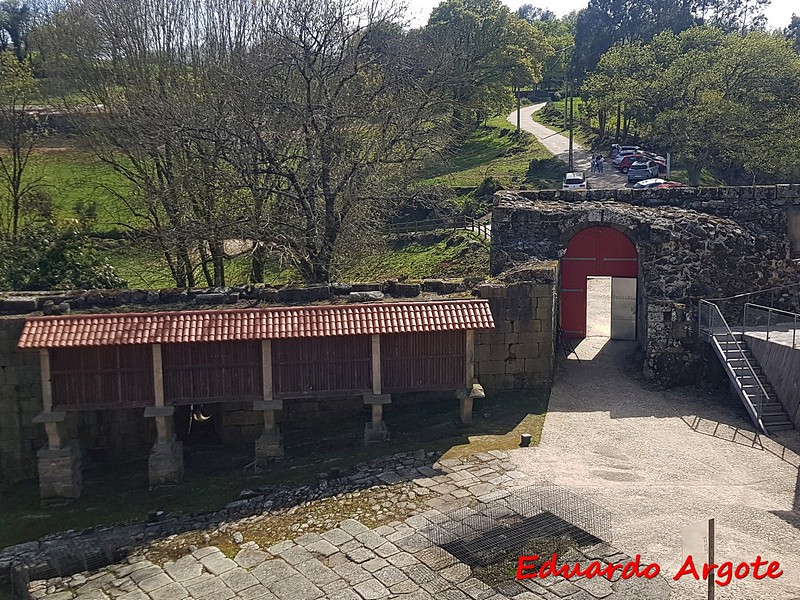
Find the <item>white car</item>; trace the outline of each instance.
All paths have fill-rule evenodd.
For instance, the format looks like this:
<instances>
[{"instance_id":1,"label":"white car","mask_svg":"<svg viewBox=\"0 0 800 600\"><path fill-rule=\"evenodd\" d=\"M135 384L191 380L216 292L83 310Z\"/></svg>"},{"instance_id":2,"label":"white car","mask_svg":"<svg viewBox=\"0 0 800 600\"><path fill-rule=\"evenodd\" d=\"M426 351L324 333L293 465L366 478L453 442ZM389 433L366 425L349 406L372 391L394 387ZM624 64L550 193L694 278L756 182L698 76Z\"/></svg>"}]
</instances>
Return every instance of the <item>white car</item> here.
<instances>
[{"instance_id":1,"label":"white car","mask_svg":"<svg viewBox=\"0 0 800 600\"><path fill-rule=\"evenodd\" d=\"M649 179L641 180L635 183L633 186L634 189L647 189L656 187L666 182L666 180L658 178L651 178Z\"/></svg>"},{"instance_id":2,"label":"white car","mask_svg":"<svg viewBox=\"0 0 800 600\"><path fill-rule=\"evenodd\" d=\"M584 172L570 172L565 174L562 186L562 190L588 190L588 185Z\"/></svg>"},{"instance_id":3,"label":"white car","mask_svg":"<svg viewBox=\"0 0 800 600\"><path fill-rule=\"evenodd\" d=\"M637 154L641 151L638 150L623 150L616 155L613 159L613 165L619 165L625 157L630 155Z\"/></svg>"}]
</instances>

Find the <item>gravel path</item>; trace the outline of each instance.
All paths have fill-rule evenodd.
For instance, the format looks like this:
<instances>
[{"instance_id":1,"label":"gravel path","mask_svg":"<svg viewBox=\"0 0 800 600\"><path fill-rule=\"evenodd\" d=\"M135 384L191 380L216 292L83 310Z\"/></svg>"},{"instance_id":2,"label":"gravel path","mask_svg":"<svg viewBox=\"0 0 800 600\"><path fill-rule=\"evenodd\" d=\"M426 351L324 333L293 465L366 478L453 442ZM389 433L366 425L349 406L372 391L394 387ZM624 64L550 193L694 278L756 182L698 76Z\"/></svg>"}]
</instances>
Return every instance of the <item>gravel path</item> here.
<instances>
[{"instance_id":1,"label":"gravel path","mask_svg":"<svg viewBox=\"0 0 800 600\"><path fill-rule=\"evenodd\" d=\"M635 377L634 345L630 342L612 342L602 337L589 337L577 347L585 361L565 360L552 393L540 447L532 450L514 450L511 455L522 473L551 480L611 510L615 544L623 551L660 563L663 571L673 577L681 565L682 529L686 524L709 517L716 517L717 561L753 561L757 555L780 562L784 573L779 579L758 581L748 578L717 589L717 600L784 600L800 598L800 483L798 479L800 432L783 432L771 438L757 438L742 408L725 397L704 396L692 390L662 392L644 389ZM673 598L704 598L703 582L681 580L674 584Z\"/></svg>"},{"instance_id":2,"label":"gravel path","mask_svg":"<svg viewBox=\"0 0 800 600\"><path fill-rule=\"evenodd\" d=\"M535 136L545 147L549 151L568 165L569 149L569 140L568 135L562 135L533 120L532 113L544 108L545 102L521 108L520 127ZM608 156L604 156L604 174L591 174L591 153L578 142L573 141L573 155L575 170L585 172L591 187L601 189L608 189L628 187L626 176L614 169ZM507 116L509 122L516 126L516 110Z\"/></svg>"}]
</instances>

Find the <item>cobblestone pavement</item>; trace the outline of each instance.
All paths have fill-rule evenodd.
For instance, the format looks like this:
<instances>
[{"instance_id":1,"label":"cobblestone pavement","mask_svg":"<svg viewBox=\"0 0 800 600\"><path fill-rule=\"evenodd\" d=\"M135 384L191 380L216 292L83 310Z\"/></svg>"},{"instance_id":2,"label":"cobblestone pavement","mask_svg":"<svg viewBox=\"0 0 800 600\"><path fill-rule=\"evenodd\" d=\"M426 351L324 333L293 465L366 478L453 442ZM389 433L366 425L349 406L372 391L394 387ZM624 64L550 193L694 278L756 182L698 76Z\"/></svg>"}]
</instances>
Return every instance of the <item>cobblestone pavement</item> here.
<instances>
[{"instance_id":1,"label":"cobblestone pavement","mask_svg":"<svg viewBox=\"0 0 800 600\"><path fill-rule=\"evenodd\" d=\"M564 360L551 394L540 446L531 451L515 450L509 453L523 472L561 485L611 511L615 544L629 554L641 553L643 560L658 562L670 579L676 574L682 561L682 527L713 516L716 521L717 561L753 561L757 555L780 562L784 573L778 580L739 579L717 590L717 600L794 600L800 598L800 432L786 431L769 438L756 435L739 401L692 390L656 390L644 388L635 376L641 363L634 355L634 343L587 337L576 348L583 361ZM683 579L671 582L675 598L704 598L703 583Z\"/></svg>"},{"instance_id":2,"label":"cobblestone pavement","mask_svg":"<svg viewBox=\"0 0 800 600\"><path fill-rule=\"evenodd\" d=\"M430 523L439 521L444 511L473 506L480 508L508 495L508 490L520 485L523 475L514 469L505 453L494 451L477 455L473 461L443 460L432 468L421 467L415 484L438 494L426 502L430 508L406 519L371 529L350 518L322 534L312 533L263 549L243 539L237 554L231 559L214 546L199 548L175 561L156 565L140 554L130 557L127 563L114 565L98 572L32 583L30 588L33 598L51 600L106 600L113 597L123 600L232 600L314 600L322 597L337 600L378 600L392 598L412 600L499 600L512 597L522 600L566 598L576 600L639 598L666 599L670 589L664 580L657 581L582 579L572 582L551 578L518 583L511 577L501 585L492 587L473 576L470 568L430 542ZM600 544L589 549L584 555L604 562L622 563L630 559L609 545Z\"/></svg>"}]
</instances>

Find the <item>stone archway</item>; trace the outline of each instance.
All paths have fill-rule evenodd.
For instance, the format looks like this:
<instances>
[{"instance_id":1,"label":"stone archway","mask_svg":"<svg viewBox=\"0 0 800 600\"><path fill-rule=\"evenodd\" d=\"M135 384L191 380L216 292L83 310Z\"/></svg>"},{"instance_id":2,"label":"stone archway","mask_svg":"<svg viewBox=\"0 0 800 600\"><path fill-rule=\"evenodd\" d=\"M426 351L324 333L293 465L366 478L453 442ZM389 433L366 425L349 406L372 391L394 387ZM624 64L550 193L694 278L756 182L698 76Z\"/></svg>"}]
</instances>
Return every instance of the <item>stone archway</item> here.
<instances>
[{"instance_id":1,"label":"stone archway","mask_svg":"<svg viewBox=\"0 0 800 600\"><path fill-rule=\"evenodd\" d=\"M612 277L612 298L611 302L612 326L611 339L636 339L636 305L638 269L638 254L634 245L626 235L615 228L604 226L593 226L577 232L568 242L566 254L561 258L560 325L568 338L577 339L586 337L587 278L591 276Z\"/></svg>"}]
</instances>

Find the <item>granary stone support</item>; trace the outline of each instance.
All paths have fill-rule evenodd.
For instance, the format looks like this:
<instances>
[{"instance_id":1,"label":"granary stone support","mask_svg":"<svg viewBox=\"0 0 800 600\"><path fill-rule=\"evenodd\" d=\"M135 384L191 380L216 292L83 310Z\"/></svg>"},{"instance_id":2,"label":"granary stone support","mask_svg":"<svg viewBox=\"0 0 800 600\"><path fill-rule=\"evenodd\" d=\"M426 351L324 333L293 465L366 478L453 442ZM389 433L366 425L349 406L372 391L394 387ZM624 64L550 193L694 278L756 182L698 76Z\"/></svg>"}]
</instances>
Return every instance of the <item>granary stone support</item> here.
<instances>
[{"instance_id":1,"label":"granary stone support","mask_svg":"<svg viewBox=\"0 0 800 600\"><path fill-rule=\"evenodd\" d=\"M149 484L151 488L159 486L179 483L184 476L184 465L183 446L174 433L173 426L174 407L164 405L164 392L161 344L152 345L154 393L155 406L146 408L144 414L145 418L154 418L156 422L157 437L148 460L148 466Z\"/></svg>"},{"instance_id":2,"label":"granary stone support","mask_svg":"<svg viewBox=\"0 0 800 600\"><path fill-rule=\"evenodd\" d=\"M364 395L364 403L371 406L371 421L366 423L364 437L366 443L389 440L389 432L383 420L383 404L391 404L391 394L382 394L381 355L380 334L373 334L371 338L372 358L371 364L372 368L372 394Z\"/></svg>"},{"instance_id":3,"label":"granary stone support","mask_svg":"<svg viewBox=\"0 0 800 600\"><path fill-rule=\"evenodd\" d=\"M39 475L40 498L43 504L51 503L80 497L82 487L82 480L80 454L76 447L64 444L66 413L53 411L50 363L49 351L43 348L40 352L40 366L42 389L43 411L34 418L34 422L44 424L48 440L48 446L37 453L37 464Z\"/></svg>"},{"instance_id":4,"label":"granary stone support","mask_svg":"<svg viewBox=\"0 0 800 600\"><path fill-rule=\"evenodd\" d=\"M284 457L284 447L279 425L276 418L278 412L283 410L283 400L275 400L273 390L272 365L272 352L271 339L262 340L262 372L263 400L254 403L254 410L263 412L264 425L263 434L255 441L255 466L257 470L265 467L268 462Z\"/></svg>"},{"instance_id":5,"label":"granary stone support","mask_svg":"<svg viewBox=\"0 0 800 600\"><path fill-rule=\"evenodd\" d=\"M475 377L475 334L474 330L467 330L465 337L466 341L465 354L465 389L458 390L457 394L460 404L460 419L463 424L471 424L473 408L475 398L482 398L486 396L483 388Z\"/></svg>"}]
</instances>

